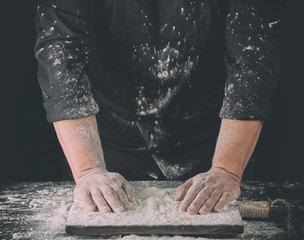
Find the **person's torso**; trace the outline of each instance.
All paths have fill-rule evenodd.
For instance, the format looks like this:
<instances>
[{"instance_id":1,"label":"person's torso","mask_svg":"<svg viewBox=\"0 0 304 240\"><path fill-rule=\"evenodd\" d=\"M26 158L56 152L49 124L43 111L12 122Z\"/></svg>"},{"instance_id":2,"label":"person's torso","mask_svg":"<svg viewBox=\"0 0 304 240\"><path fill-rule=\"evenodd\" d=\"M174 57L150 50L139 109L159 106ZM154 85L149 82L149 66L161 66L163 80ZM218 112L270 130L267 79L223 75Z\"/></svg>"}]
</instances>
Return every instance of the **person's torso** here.
<instances>
[{"instance_id":1,"label":"person's torso","mask_svg":"<svg viewBox=\"0 0 304 240\"><path fill-rule=\"evenodd\" d=\"M224 60L225 46L223 22L220 12L221 5L216 1L208 0L191 1L187 0L99 0L96 9L97 21L96 25L97 37L96 47L97 51L96 58L91 67L92 83L95 98L103 111L107 111L108 121L112 121L113 132L123 129L128 130L118 132L122 145L132 146L136 144L128 132L137 131L144 140L148 149L155 152L173 151L198 141L207 141L210 136L214 137L214 130L220 121L218 116L222 101L225 78L225 71ZM113 134L101 136L107 141L111 142ZM119 146L116 139L114 145ZM116 128L114 122L120 126Z\"/></svg>"}]
</instances>

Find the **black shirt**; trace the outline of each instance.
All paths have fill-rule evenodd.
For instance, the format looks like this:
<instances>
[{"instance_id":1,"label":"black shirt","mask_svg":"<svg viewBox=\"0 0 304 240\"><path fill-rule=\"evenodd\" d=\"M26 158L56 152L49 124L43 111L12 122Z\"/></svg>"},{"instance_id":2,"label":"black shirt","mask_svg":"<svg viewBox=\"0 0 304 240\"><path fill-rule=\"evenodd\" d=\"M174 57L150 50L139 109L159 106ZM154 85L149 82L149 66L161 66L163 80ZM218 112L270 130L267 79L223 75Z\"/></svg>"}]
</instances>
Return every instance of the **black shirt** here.
<instances>
[{"instance_id":1,"label":"black shirt","mask_svg":"<svg viewBox=\"0 0 304 240\"><path fill-rule=\"evenodd\" d=\"M167 178L172 178L176 175L183 175L203 160L196 157L185 159L193 149L213 149L221 118L244 120L263 120L270 117L276 85L278 80L280 59L279 34L282 28L281 9L280 1L273 0L104 0L36 0L37 41L35 47L35 54L39 62L38 77L44 100L48 122L82 118L96 114L98 122L101 140L104 147L110 147L119 151L132 152L148 151ZM166 173L168 166L175 171Z\"/></svg>"}]
</instances>

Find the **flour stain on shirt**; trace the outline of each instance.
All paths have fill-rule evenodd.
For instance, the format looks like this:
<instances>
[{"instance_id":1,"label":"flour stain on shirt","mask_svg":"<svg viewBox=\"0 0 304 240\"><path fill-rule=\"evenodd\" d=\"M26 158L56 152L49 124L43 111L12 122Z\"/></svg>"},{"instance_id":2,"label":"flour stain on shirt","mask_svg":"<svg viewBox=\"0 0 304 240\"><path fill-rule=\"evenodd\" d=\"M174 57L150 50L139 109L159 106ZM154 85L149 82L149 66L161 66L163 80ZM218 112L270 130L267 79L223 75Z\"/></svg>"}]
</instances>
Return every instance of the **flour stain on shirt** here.
<instances>
[{"instance_id":1,"label":"flour stain on shirt","mask_svg":"<svg viewBox=\"0 0 304 240\"><path fill-rule=\"evenodd\" d=\"M137 122L138 127L147 145L147 148L153 152L152 156L166 178L171 179L176 179L191 170L190 164L186 163L170 163L159 157L157 153L159 149L168 143L167 140L169 136L162 119L175 115L177 110L173 103L178 97L182 89L186 87L191 88L191 75L197 67L199 62L200 49L205 40L205 34L202 30L205 23L206 11L204 1L191 1L191 7L181 7L176 14L184 24L182 25L184 29L178 28L177 25L169 21L162 24L158 30L159 42L153 42L151 37L156 28L151 22L145 11L141 10L143 35L147 41L133 46L133 67L132 72L142 74L136 79L140 79L135 90L135 100L137 107L136 113L139 119ZM174 143L174 148L178 148L181 143ZM169 40L167 36L171 36Z\"/></svg>"},{"instance_id":2,"label":"flour stain on shirt","mask_svg":"<svg viewBox=\"0 0 304 240\"><path fill-rule=\"evenodd\" d=\"M138 90L138 95L136 99L137 105L138 106L137 111L138 115L142 116L149 115L157 115L159 111L167 107L171 100L176 94L182 83L189 79L191 71L194 66L194 61L189 57L187 61L182 63L180 59L181 56L180 51L175 48L171 47L169 42L163 49L157 50L154 48L152 51L148 45L141 46L140 51L142 58L151 58L142 60L145 61L154 62L149 68L148 75L152 82L153 80L155 89L152 90L156 93L151 97L145 94L145 90L144 86L140 86ZM173 83L179 81L178 85Z\"/></svg>"},{"instance_id":3,"label":"flour stain on shirt","mask_svg":"<svg viewBox=\"0 0 304 240\"><path fill-rule=\"evenodd\" d=\"M190 85L191 74L196 68L198 64L201 44L204 42L204 33L198 26L205 24L205 13L206 11L203 0L199 5L199 1L191 1L191 5L197 4L198 8L192 7L189 8L181 7L177 14L184 23L185 29L178 29L177 26L169 21L163 24L158 31L160 43L153 42L151 37L156 27L151 22L144 10L141 10L143 35L145 36L147 42L133 46L133 63L134 67L133 72L143 72L142 84L138 83L138 87L136 100L137 106L137 114L140 116L152 115L159 116L161 111L167 107L177 95L180 89L186 84ZM172 36L170 41L165 42L166 36ZM149 87L151 89L145 89L144 85ZM198 43L200 39L202 43Z\"/></svg>"}]
</instances>

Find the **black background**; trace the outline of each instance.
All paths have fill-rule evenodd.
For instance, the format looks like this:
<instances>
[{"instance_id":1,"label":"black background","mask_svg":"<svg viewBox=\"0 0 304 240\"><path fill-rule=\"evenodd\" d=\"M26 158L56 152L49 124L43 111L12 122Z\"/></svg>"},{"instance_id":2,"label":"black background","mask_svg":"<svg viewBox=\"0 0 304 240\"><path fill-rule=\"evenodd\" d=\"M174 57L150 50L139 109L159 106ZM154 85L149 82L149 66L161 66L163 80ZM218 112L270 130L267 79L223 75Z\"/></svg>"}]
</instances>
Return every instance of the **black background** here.
<instances>
[{"instance_id":1,"label":"black background","mask_svg":"<svg viewBox=\"0 0 304 240\"><path fill-rule=\"evenodd\" d=\"M36 75L37 62L33 54L33 47L35 40L34 13L33 0L18 0L1 2L1 12L6 13L1 15L1 72L1 150L0 181L19 181L24 180L28 181L61 180L63 154L52 125L46 122L41 94ZM280 82L272 119L264 123L264 127L254 154L253 171L253 180L274 181L304 181L304 158L303 154L304 146L304 125L303 120L304 104L302 91L304 63L303 58L303 28L304 19L300 1L289 1L285 1L284 17L286 28L283 35L282 48L282 64Z\"/></svg>"}]
</instances>

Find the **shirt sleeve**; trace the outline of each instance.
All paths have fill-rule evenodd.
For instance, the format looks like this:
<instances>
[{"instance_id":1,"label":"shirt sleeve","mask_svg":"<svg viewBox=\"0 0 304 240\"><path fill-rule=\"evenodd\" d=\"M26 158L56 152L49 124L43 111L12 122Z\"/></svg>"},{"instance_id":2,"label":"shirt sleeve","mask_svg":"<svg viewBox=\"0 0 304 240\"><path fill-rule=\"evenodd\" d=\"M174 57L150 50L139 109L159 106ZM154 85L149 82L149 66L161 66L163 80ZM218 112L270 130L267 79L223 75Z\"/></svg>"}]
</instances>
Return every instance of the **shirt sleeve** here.
<instances>
[{"instance_id":1,"label":"shirt sleeve","mask_svg":"<svg viewBox=\"0 0 304 240\"><path fill-rule=\"evenodd\" d=\"M90 80L87 72L87 68L94 56L96 36L94 31L95 25L94 4L93 0L35 0L36 8L35 17L37 37L34 49L34 53L38 61L38 71L37 75L42 93L48 123L68 119L75 119L87 117L95 114L99 111L99 107L93 97L91 90Z\"/></svg>"},{"instance_id":2,"label":"shirt sleeve","mask_svg":"<svg viewBox=\"0 0 304 240\"><path fill-rule=\"evenodd\" d=\"M283 29L282 18L282 5L280 0L233 0L227 1L225 34L227 51L226 59L227 77L225 88L225 95L220 113L221 118L240 120L264 120L271 118L271 111L274 99L276 87L278 82L280 65L280 36Z\"/></svg>"}]
</instances>

